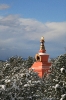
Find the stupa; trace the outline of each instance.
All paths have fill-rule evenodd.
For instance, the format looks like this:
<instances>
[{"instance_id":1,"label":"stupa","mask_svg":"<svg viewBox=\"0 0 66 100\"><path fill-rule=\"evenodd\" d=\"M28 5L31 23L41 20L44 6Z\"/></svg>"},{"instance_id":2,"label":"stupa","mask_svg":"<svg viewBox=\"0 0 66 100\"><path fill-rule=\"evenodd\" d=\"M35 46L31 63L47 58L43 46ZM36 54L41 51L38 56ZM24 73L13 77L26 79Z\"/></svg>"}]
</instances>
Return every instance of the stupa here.
<instances>
[{"instance_id":1,"label":"stupa","mask_svg":"<svg viewBox=\"0 0 66 100\"><path fill-rule=\"evenodd\" d=\"M51 62L49 62L49 56L46 52L44 44L45 40L44 42L44 37L41 37L40 44L41 42L40 47L40 49L38 53L38 54L35 55L36 62L34 62L34 63L31 67L30 69L33 69L34 72L37 72L39 77L42 78L44 76L45 72L46 74L49 73L50 68L51 64Z\"/></svg>"}]
</instances>

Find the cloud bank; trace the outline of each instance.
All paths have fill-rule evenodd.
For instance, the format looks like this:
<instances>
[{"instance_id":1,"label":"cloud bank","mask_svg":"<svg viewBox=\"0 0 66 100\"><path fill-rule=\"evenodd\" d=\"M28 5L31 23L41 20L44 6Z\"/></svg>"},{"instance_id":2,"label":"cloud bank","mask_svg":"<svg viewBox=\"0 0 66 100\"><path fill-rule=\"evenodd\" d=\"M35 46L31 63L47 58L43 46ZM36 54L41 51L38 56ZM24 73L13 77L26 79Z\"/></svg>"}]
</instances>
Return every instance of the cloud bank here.
<instances>
[{"instance_id":1,"label":"cloud bank","mask_svg":"<svg viewBox=\"0 0 66 100\"><path fill-rule=\"evenodd\" d=\"M30 55L33 54L39 50L40 43L39 40L40 42L40 37L43 36L44 36L46 43L45 43L47 51L48 51L48 54L49 52L51 56L52 52L55 56L55 54L59 54L63 52L63 49L66 45L66 22L49 22L43 23L38 21L34 19L28 19L22 18L17 15L9 15L5 17L0 17L0 50L1 52L6 50L10 50L10 51L14 50L14 51L18 50L16 51L23 53L20 51L24 51L25 53L28 52L27 55L30 54Z\"/></svg>"}]
</instances>

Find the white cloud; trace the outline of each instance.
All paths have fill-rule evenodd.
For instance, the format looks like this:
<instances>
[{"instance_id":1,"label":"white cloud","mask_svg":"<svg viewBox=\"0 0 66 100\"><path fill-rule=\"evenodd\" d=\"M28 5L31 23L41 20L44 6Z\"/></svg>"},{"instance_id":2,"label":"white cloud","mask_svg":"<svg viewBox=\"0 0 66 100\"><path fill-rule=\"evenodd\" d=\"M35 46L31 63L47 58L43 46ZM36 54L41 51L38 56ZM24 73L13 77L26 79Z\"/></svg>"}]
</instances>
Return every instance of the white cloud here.
<instances>
[{"instance_id":1,"label":"white cloud","mask_svg":"<svg viewBox=\"0 0 66 100\"><path fill-rule=\"evenodd\" d=\"M49 43L45 45L47 45L47 50L48 48L50 52L51 48L55 49L55 51L57 47L57 50L61 49L61 48L66 46L66 42L64 41L66 41L65 36L66 38L66 22L51 22L43 23L38 21L34 19L29 19L21 18L17 15L10 15L5 17L0 17L0 49L2 46L2 48L6 47L5 48L7 47L13 49L11 48L16 49L16 48L21 49L29 49L33 50L38 48L40 43L39 43L41 35L42 36L46 37L45 38L46 44L47 42Z\"/></svg>"},{"instance_id":2,"label":"white cloud","mask_svg":"<svg viewBox=\"0 0 66 100\"><path fill-rule=\"evenodd\" d=\"M8 9L10 6L6 4L0 4L0 10Z\"/></svg>"},{"instance_id":3,"label":"white cloud","mask_svg":"<svg viewBox=\"0 0 66 100\"><path fill-rule=\"evenodd\" d=\"M47 27L48 27L52 30L46 33L48 34L45 35L51 35L50 39L54 38L53 39L63 38L63 36L66 36L66 27L65 29L66 25L66 22L49 22L51 23L46 23ZM48 36L48 38L49 38L49 37Z\"/></svg>"},{"instance_id":4,"label":"white cloud","mask_svg":"<svg viewBox=\"0 0 66 100\"><path fill-rule=\"evenodd\" d=\"M22 22L21 25L25 25L26 26L25 29L27 32L28 39L29 37L28 33L29 35L30 33L30 37L32 40L34 36L34 39L39 39L42 35L46 38L47 42L48 40L52 40L53 38L53 40L58 38L60 35L60 37L64 36L66 32L66 27L65 29L66 25L66 22L54 22L42 23L38 21L31 19L23 19L23 18L19 20ZM32 33L33 33L33 34L32 35Z\"/></svg>"}]
</instances>

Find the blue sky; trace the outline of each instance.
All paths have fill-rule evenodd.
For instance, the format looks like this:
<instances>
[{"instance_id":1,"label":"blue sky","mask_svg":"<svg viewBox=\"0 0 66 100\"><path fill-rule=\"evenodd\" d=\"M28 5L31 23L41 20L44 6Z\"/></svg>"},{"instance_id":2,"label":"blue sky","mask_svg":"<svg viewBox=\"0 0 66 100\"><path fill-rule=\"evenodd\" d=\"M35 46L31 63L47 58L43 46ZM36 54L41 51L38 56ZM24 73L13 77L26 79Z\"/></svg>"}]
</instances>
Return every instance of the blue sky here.
<instances>
[{"instance_id":1,"label":"blue sky","mask_svg":"<svg viewBox=\"0 0 66 100\"><path fill-rule=\"evenodd\" d=\"M7 59L9 57L16 55L24 57L33 56L33 58L35 54L38 53L40 46L40 40L41 36L44 36L45 40L45 45L46 51L50 56L51 57L57 57L57 56L65 53L65 51L64 47L66 47L66 0L0 0L0 59Z\"/></svg>"}]
</instances>

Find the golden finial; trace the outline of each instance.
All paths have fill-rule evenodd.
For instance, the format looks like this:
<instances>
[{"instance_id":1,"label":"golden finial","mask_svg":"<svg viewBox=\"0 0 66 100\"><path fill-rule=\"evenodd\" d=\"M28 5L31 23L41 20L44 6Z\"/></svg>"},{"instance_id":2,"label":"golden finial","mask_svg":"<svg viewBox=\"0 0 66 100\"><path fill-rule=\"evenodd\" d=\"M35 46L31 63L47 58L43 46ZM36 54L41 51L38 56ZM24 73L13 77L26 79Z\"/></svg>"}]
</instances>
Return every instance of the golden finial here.
<instances>
[{"instance_id":1,"label":"golden finial","mask_svg":"<svg viewBox=\"0 0 66 100\"><path fill-rule=\"evenodd\" d=\"M40 42L41 42L40 49L41 50L45 50L44 41L45 43L44 38L42 35Z\"/></svg>"},{"instance_id":2,"label":"golden finial","mask_svg":"<svg viewBox=\"0 0 66 100\"><path fill-rule=\"evenodd\" d=\"M41 40L44 40L44 37L42 35Z\"/></svg>"}]
</instances>

